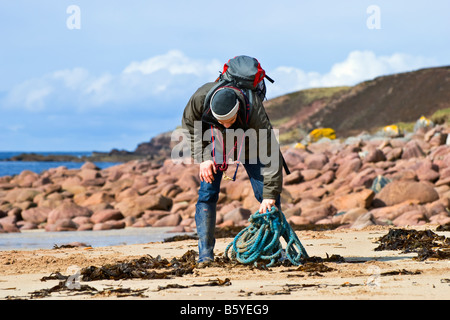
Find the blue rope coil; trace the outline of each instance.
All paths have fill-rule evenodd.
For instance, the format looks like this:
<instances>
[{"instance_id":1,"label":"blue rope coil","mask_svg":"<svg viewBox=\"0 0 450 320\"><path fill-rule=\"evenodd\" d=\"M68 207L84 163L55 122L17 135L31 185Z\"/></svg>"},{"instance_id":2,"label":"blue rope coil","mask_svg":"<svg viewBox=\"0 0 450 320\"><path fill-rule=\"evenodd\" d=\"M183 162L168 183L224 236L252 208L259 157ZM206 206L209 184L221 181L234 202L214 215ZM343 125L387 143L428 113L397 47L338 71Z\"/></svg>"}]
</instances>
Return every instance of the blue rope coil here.
<instances>
[{"instance_id":1,"label":"blue rope coil","mask_svg":"<svg viewBox=\"0 0 450 320\"><path fill-rule=\"evenodd\" d=\"M297 236L285 218L284 214L274 206L271 211L264 213L255 212L249 219L250 225L242 230L227 247L224 254L228 258L234 259L243 264L249 264L253 263L256 265L259 260L271 260L265 267L270 267L283 256L283 249L279 237L283 237L287 244L285 249L286 257L293 265L300 265L302 259L308 258L307 253ZM230 258L227 252L231 249Z\"/></svg>"}]
</instances>

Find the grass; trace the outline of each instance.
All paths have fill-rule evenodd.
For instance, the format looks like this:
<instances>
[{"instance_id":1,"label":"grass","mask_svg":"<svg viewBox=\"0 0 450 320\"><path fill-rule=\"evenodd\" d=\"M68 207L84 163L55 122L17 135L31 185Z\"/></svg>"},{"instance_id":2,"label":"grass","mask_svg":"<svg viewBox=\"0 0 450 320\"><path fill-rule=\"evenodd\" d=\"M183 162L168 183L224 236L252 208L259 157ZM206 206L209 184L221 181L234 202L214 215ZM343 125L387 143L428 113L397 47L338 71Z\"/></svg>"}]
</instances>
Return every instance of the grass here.
<instances>
[{"instance_id":1,"label":"grass","mask_svg":"<svg viewBox=\"0 0 450 320\"><path fill-rule=\"evenodd\" d=\"M447 109L442 109L437 111L434 113L429 117L428 118L435 124L450 124L450 108L445 108ZM416 123L416 121L414 122L398 122L393 124L393 125L397 125L400 130L404 132L414 132L414 127ZM383 130L384 127L379 127L370 131L373 133Z\"/></svg>"},{"instance_id":2,"label":"grass","mask_svg":"<svg viewBox=\"0 0 450 320\"><path fill-rule=\"evenodd\" d=\"M343 86L341 87L315 88L302 90L288 94L282 97L282 99L276 98L272 99L266 103L266 110L270 118L273 125L276 126L282 125L291 119L292 115L298 112L304 107L309 105L315 101L322 100L329 101L346 92L352 88L350 87Z\"/></svg>"},{"instance_id":3,"label":"grass","mask_svg":"<svg viewBox=\"0 0 450 320\"><path fill-rule=\"evenodd\" d=\"M450 108L445 108L447 109L442 109L435 112L430 118L434 123L439 124L450 123Z\"/></svg>"}]
</instances>

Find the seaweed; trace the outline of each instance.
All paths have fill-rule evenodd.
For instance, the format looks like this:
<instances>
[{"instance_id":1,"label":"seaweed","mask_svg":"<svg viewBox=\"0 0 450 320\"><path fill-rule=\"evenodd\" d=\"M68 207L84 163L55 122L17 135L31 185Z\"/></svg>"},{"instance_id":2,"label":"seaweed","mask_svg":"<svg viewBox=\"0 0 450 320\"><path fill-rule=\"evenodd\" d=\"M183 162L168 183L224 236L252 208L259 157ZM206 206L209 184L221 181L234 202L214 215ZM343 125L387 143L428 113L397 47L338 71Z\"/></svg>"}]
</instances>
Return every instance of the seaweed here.
<instances>
[{"instance_id":1,"label":"seaweed","mask_svg":"<svg viewBox=\"0 0 450 320\"><path fill-rule=\"evenodd\" d=\"M167 289L181 289L193 287L215 286L227 286L231 285L231 282L229 278L226 278L223 280L219 279L214 280L210 280L206 283L193 284L188 286L185 286L177 284L169 284L165 286L158 286L158 291L164 290Z\"/></svg>"},{"instance_id":2,"label":"seaweed","mask_svg":"<svg viewBox=\"0 0 450 320\"><path fill-rule=\"evenodd\" d=\"M170 279L194 273L194 269L203 267L197 263L197 253L193 250L188 250L182 257L169 259L163 258L161 256L153 257L149 255L128 261L100 266L91 266L81 269L78 280L85 281L137 279ZM41 278L41 281L55 280L59 280L59 284L48 289L37 290L31 293L31 298L42 298L47 297L55 292L63 292L74 295L81 294L87 294L99 296L106 296L115 295L119 297L134 296L143 297L145 289L134 290L126 288L107 288L103 290L98 290L85 284L71 282L72 276L68 276L64 275L59 272L55 272L47 276ZM323 264L325 262L345 262L344 258L338 255L334 255L330 256L327 254L326 258L314 257L309 257L303 261L303 265L292 271L300 271L309 272L309 275L316 276L323 276L318 272L327 272L336 270ZM266 267L261 265L247 265L241 264L222 255L218 255L207 267L230 268L234 267L251 269L270 270ZM219 279L210 280L205 283L195 283L191 285L169 284L165 286L159 286L157 291L168 289L180 289L193 287L214 286L228 286L232 284L229 278ZM277 263L278 266L293 266L287 258L286 260ZM268 293L271 294L289 294L289 289L285 289L277 293Z\"/></svg>"},{"instance_id":3,"label":"seaweed","mask_svg":"<svg viewBox=\"0 0 450 320\"><path fill-rule=\"evenodd\" d=\"M169 279L175 276L181 276L192 273L195 267L197 254L193 250L189 250L180 258L174 258L170 261L159 256L155 258L151 256L146 256L126 262L105 265L100 267L92 266L82 269L81 271L82 281L88 281L103 280L107 279L111 280L136 279ZM158 272L148 269L169 269L168 271Z\"/></svg>"},{"instance_id":4,"label":"seaweed","mask_svg":"<svg viewBox=\"0 0 450 320\"><path fill-rule=\"evenodd\" d=\"M187 240L198 240L198 236L196 235L177 235L172 237L166 238L165 238L163 242L167 243L168 242L182 241Z\"/></svg>"},{"instance_id":5,"label":"seaweed","mask_svg":"<svg viewBox=\"0 0 450 320\"><path fill-rule=\"evenodd\" d=\"M343 224L304 224L298 225L290 223L291 227L294 231L327 231L334 230Z\"/></svg>"},{"instance_id":6,"label":"seaweed","mask_svg":"<svg viewBox=\"0 0 450 320\"><path fill-rule=\"evenodd\" d=\"M326 266L325 264L321 263L308 262L303 265L299 266L297 269L298 271L311 272L309 273L316 272L328 272L333 271L336 269Z\"/></svg>"},{"instance_id":7,"label":"seaweed","mask_svg":"<svg viewBox=\"0 0 450 320\"><path fill-rule=\"evenodd\" d=\"M422 273L422 272L418 270L414 271L409 271L405 269L400 270L387 272L384 272L379 275L383 276L387 276L402 275L417 275Z\"/></svg>"},{"instance_id":8,"label":"seaweed","mask_svg":"<svg viewBox=\"0 0 450 320\"><path fill-rule=\"evenodd\" d=\"M435 259L439 260L444 259L450 259L450 239L444 236L440 236L430 230L421 230L423 231L400 229L392 229L385 235L377 240L381 244L373 250L375 251L390 250L400 250L404 253L409 253L414 252L419 255L414 259L422 261L428 259Z\"/></svg>"},{"instance_id":9,"label":"seaweed","mask_svg":"<svg viewBox=\"0 0 450 320\"><path fill-rule=\"evenodd\" d=\"M450 223L446 223L448 224L440 225L438 226L436 230L437 231L450 231Z\"/></svg>"},{"instance_id":10,"label":"seaweed","mask_svg":"<svg viewBox=\"0 0 450 320\"><path fill-rule=\"evenodd\" d=\"M302 263L313 262L317 263L324 262L329 262L342 263L346 262L344 258L342 256L334 254L330 256L326 252L326 258L316 257L318 256L313 256L306 258L302 260Z\"/></svg>"},{"instance_id":11,"label":"seaweed","mask_svg":"<svg viewBox=\"0 0 450 320\"><path fill-rule=\"evenodd\" d=\"M47 289L36 290L36 291L30 293L30 297L31 299L38 298L42 298L50 296L52 292L72 292L76 294L83 294L88 293L90 294L97 293L98 289L91 287L87 285L71 286L67 286L67 284L66 280L61 280L57 285Z\"/></svg>"}]
</instances>

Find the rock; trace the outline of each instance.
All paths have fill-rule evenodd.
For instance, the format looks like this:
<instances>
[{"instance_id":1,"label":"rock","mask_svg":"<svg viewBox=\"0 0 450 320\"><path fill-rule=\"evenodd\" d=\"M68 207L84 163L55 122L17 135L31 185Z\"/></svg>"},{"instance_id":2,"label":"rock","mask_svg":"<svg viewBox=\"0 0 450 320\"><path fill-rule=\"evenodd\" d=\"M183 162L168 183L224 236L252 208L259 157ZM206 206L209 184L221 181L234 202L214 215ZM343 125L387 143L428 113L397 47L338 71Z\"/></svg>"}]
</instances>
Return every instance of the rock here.
<instances>
[{"instance_id":1,"label":"rock","mask_svg":"<svg viewBox=\"0 0 450 320\"><path fill-rule=\"evenodd\" d=\"M62 218L60 219L59 219L53 223L47 224L45 228L46 231L52 231L50 232L57 231L76 231L78 227L71 219L67 218Z\"/></svg>"},{"instance_id":2,"label":"rock","mask_svg":"<svg viewBox=\"0 0 450 320\"><path fill-rule=\"evenodd\" d=\"M430 223L432 224L441 225L450 224L450 217L448 213L448 212L445 211L431 217L430 219Z\"/></svg>"},{"instance_id":3,"label":"rock","mask_svg":"<svg viewBox=\"0 0 450 320\"><path fill-rule=\"evenodd\" d=\"M3 230L3 232L12 233L16 233L20 232L20 229L16 226L17 218L14 216L5 216L7 217L0 218L0 225Z\"/></svg>"},{"instance_id":4,"label":"rock","mask_svg":"<svg viewBox=\"0 0 450 320\"><path fill-rule=\"evenodd\" d=\"M328 184L334 181L335 177L335 172L331 170L328 170L324 172L318 179L321 183L322 184Z\"/></svg>"},{"instance_id":5,"label":"rock","mask_svg":"<svg viewBox=\"0 0 450 320\"><path fill-rule=\"evenodd\" d=\"M23 188L28 188L32 186L34 182L35 182L39 179L39 175L36 173L29 170L24 170L11 181L12 183L16 183L18 185Z\"/></svg>"},{"instance_id":6,"label":"rock","mask_svg":"<svg viewBox=\"0 0 450 320\"><path fill-rule=\"evenodd\" d=\"M376 162L385 161L386 159L386 157L382 150L381 150L377 148L371 148L368 153L364 158L364 162L368 162L372 163Z\"/></svg>"},{"instance_id":7,"label":"rock","mask_svg":"<svg viewBox=\"0 0 450 320\"><path fill-rule=\"evenodd\" d=\"M351 174L349 173L356 172L361 168L362 164L362 163L361 159L357 158L352 158L351 160L345 161L341 164L336 172L336 177L339 178L345 178Z\"/></svg>"},{"instance_id":8,"label":"rock","mask_svg":"<svg viewBox=\"0 0 450 320\"><path fill-rule=\"evenodd\" d=\"M38 228L38 225L34 223L21 220L23 221L17 221L16 225L21 231L24 230L33 230Z\"/></svg>"},{"instance_id":9,"label":"rock","mask_svg":"<svg viewBox=\"0 0 450 320\"><path fill-rule=\"evenodd\" d=\"M314 169L306 169L300 171L301 175L302 176L304 181L309 181L315 179L320 176L320 170Z\"/></svg>"},{"instance_id":10,"label":"rock","mask_svg":"<svg viewBox=\"0 0 450 320\"><path fill-rule=\"evenodd\" d=\"M131 227L137 228L148 227L152 225L148 223L147 222L146 220L142 218L139 218L135 220L134 223L131 224Z\"/></svg>"},{"instance_id":11,"label":"rock","mask_svg":"<svg viewBox=\"0 0 450 320\"><path fill-rule=\"evenodd\" d=\"M83 181L96 179L97 178L101 177L99 171L94 169L88 169L84 168L86 169L81 169L78 175L80 176Z\"/></svg>"},{"instance_id":12,"label":"rock","mask_svg":"<svg viewBox=\"0 0 450 320\"><path fill-rule=\"evenodd\" d=\"M284 177L284 181L283 181L285 185L289 185L296 184L301 182L303 178L302 175L299 170L295 170L288 175Z\"/></svg>"},{"instance_id":13,"label":"rock","mask_svg":"<svg viewBox=\"0 0 450 320\"><path fill-rule=\"evenodd\" d=\"M199 174L194 174L190 172L184 172L181 177L180 177L176 183L178 186L184 190L189 190L194 189L192 190L197 190L200 185L200 181L198 175Z\"/></svg>"},{"instance_id":14,"label":"rock","mask_svg":"<svg viewBox=\"0 0 450 320\"><path fill-rule=\"evenodd\" d=\"M94 224L92 230L96 231L97 230L105 230L122 229L126 227L125 221L119 221L111 220L106 222L98 223Z\"/></svg>"},{"instance_id":15,"label":"rock","mask_svg":"<svg viewBox=\"0 0 450 320\"><path fill-rule=\"evenodd\" d=\"M97 178L93 179L87 179L82 181L81 186L86 187L99 187L103 186L106 182L107 181L103 178Z\"/></svg>"},{"instance_id":16,"label":"rock","mask_svg":"<svg viewBox=\"0 0 450 320\"><path fill-rule=\"evenodd\" d=\"M105 209L107 210L103 210L95 212L94 212L90 218L91 221L95 224L105 222L111 220L119 220L124 218L124 217L120 211L115 209Z\"/></svg>"},{"instance_id":17,"label":"rock","mask_svg":"<svg viewBox=\"0 0 450 320\"><path fill-rule=\"evenodd\" d=\"M19 186L16 184L5 182L2 183L0 183L0 190L10 190L15 188Z\"/></svg>"},{"instance_id":18,"label":"rock","mask_svg":"<svg viewBox=\"0 0 450 320\"><path fill-rule=\"evenodd\" d=\"M83 216L79 216L72 219L72 220L78 227L82 225L89 224L93 224L90 218L91 217Z\"/></svg>"},{"instance_id":19,"label":"rock","mask_svg":"<svg viewBox=\"0 0 450 320\"><path fill-rule=\"evenodd\" d=\"M100 192L96 192L90 196L86 200L81 202L80 205L85 207L98 205L104 203L110 203L114 201L114 197L104 191L98 191Z\"/></svg>"},{"instance_id":20,"label":"rock","mask_svg":"<svg viewBox=\"0 0 450 320\"><path fill-rule=\"evenodd\" d=\"M314 223L322 219L330 217L334 215L337 211L335 207L328 203L326 204L321 204L318 206L303 210L300 217L303 217L307 219L310 223Z\"/></svg>"},{"instance_id":21,"label":"rock","mask_svg":"<svg viewBox=\"0 0 450 320\"><path fill-rule=\"evenodd\" d=\"M139 196L139 193L137 189L133 188L127 188L115 194L115 201L120 202L129 199L135 198Z\"/></svg>"},{"instance_id":22,"label":"rock","mask_svg":"<svg viewBox=\"0 0 450 320\"><path fill-rule=\"evenodd\" d=\"M427 219L422 211L418 210L412 210L414 211L409 211L404 213L392 221L395 226L420 225L421 225L426 223L428 219Z\"/></svg>"},{"instance_id":23,"label":"rock","mask_svg":"<svg viewBox=\"0 0 450 320\"><path fill-rule=\"evenodd\" d=\"M21 216L22 210L16 207L15 207L10 210L8 210L7 215L8 216L12 216L17 220L15 221L22 219L22 214Z\"/></svg>"},{"instance_id":24,"label":"rock","mask_svg":"<svg viewBox=\"0 0 450 320\"><path fill-rule=\"evenodd\" d=\"M425 156L424 152L420 146L415 140L411 140L404 146L401 158L403 159L418 158Z\"/></svg>"},{"instance_id":25,"label":"rock","mask_svg":"<svg viewBox=\"0 0 450 320\"><path fill-rule=\"evenodd\" d=\"M415 200L419 203L426 203L435 201L439 199L439 194L435 191L433 187L428 184L421 182L401 180L397 180L390 183L385 186L375 197L372 203L374 207L387 206L391 206L406 201L411 200Z\"/></svg>"},{"instance_id":26,"label":"rock","mask_svg":"<svg viewBox=\"0 0 450 320\"><path fill-rule=\"evenodd\" d=\"M287 222L296 225L301 225L310 224L311 222L311 220L303 216L292 216L287 219Z\"/></svg>"},{"instance_id":27,"label":"rock","mask_svg":"<svg viewBox=\"0 0 450 320\"><path fill-rule=\"evenodd\" d=\"M337 197L332 201L332 205L339 211L345 211L356 208L368 208L371 204L375 194L372 190L368 189L364 189L364 190Z\"/></svg>"},{"instance_id":28,"label":"rock","mask_svg":"<svg viewBox=\"0 0 450 320\"><path fill-rule=\"evenodd\" d=\"M367 212L367 213L360 215L356 220L351 226L352 229L360 230L369 226L374 225L376 224L374 220L373 216L371 212Z\"/></svg>"},{"instance_id":29,"label":"rock","mask_svg":"<svg viewBox=\"0 0 450 320\"><path fill-rule=\"evenodd\" d=\"M382 175L377 175L374 179L370 188L376 193L379 193L387 184L391 182L391 180L387 178Z\"/></svg>"},{"instance_id":30,"label":"rock","mask_svg":"<svg viewBox=\"0 0 450 320\"><path fill-rule=\"evenodd\" d=\"M170 211L172 213L180 213L185 210L189 207L190 203L186 201L184 201L180 202L174 203Z\"/></svg>"},{"instance_id":31,"label":"rock","mask_svg":"<svg viewBox=\"0 0 450 320\"><path fill-rule=\"evenodd\" d=\"M22 211L21 215L23 220L38 225L46 221L47 221L48 216L52 209L44 207L34 207L36 208L32 208Z\"/></svg>"},{"instance_id":32,"label":"rock","mask_svg":"<svg viewBox=\"0 0 450 320\"><path fill-rule=\"evenodd\" d=\"M177 225L179 226L176 226L172 229L167 232L171 233L179 233L186 232L185 227L181 225Z\"/></svg>"},{"instance_id":33,"label":"rock","mask_svg":"<svg viewBox=\"0 0 450 320\"><path fill-rule=\"evenodd\" d=\"M308 169L314 169L321 170L325 164L329 161L328 157L324 154L320 153L316 154L309 154L305 157L304 162Z\"/></svg>"},{"instance_id":34,"label":"rock","mask_svg":"<svg viewBox=\"0 0 450 320\"><path fill-rule=\"evenodd\" d=\"M304 152L301 151L297 149L291 148L284 152L283 154L286 162L289 167L292 168L299 164L304 162L305 157Z\"/></svg>"},{"instance_id":35,"label":"rock","mask_svg":"<svg viewBox=\"0 0 450 320\"><path fill-rule=\"evenodd\" d=\"M341 219L340 222L342 224L351 224L355 222L358 218L368 212L368 210L364 208L360 207L361 208L354 208L349 210L344 214L343 214Z\"/></svg>"},{"instance_id":36,"label":"rock","mask_svg":"<svg viewBox=\"0 0 450 320\"><path fill-rule=\"evenodd\" d=\"M145 210L162 210L167 211L171 209L172 203L173 203L171 198L162 195L156 194L158 195L147 195L138 197L135 202L137 207L138 207L144 211Z\"/></svg>"},{"instance_id":37,"label":"rock","mask_svg":"<svg viewBox=\"0 0 450 320\"><path fill-rule=\"evenodd\" d=\"M5 223L0 222L0 226L3 232L10 233L20 233L20 230L15 224Z\"/></svg>"},{"instance_id":38,"label":"rock","mask_svg":"<svg viewBox=\"0 0 450 320\"><path fill-rule=\"evenodd\" d=\"M243 220L248 220L251 214L251 211L247 209L240 207L238 207L225 214L224 213L223 219L224 221L231 220L236 224L237 224Z\"/></svg>"},{"instance_id":39,"label":"rock","mask_svg":"<svg viewBox=\"0 0 450 320\"><path fill-rule=\"evenodd\" d=\"M404 150L400 147L396 147L398 148L392 148L392 150L388 151L386 154L386 160L390 161L394 161L400 158L401 158L403 151Z\"/></svg>"},{"instance_id":40,"label":"rock","mask_svg":"<svg viewBox=\"0 0 450 320\"><path fill-rule=\"evenodd\" d=\"M93 162L87 161L89 162L86 162L82 165L80 169L83 170L100 170Z\"/></svg>"},{"instance_id":41,"label":"rock","mask_svg":"<svg viewBox=\"0 0 450 320\"><path fill-rule=\"evenodd\" d=\"M283 210L284 216L285 214L286 219L294 215L296 216L300 216L302 211L301 208L300 203L297 203L297 204L289 208Z\"/></svg>"},{"instance_id":42,"label":"rock","mask_svg":"<svg viewBox=\"0 0 450 320\"><path fill-rule=\"evenodd\" d=\"M4 199L5 200L10 203L24 202L27 201L33 201L34 197L40 193L41 193L39 190L31 188L17 188L8 192Z\"/></svg>"},{"instance_id":43,"label":"rock","mask_svg":"<svg viewBox=\"0 0 450 320\"><path fill-rule=\"evenodd\" d=\"M175 213L171 214L170 214L160 219L153 224L152 227L162 227L175 226L179 225L182 219L180 215L181 214Z\"/></svg>"},{"instance_id":44,"label":"rock","mask_svg":"<svg viewBox=\"0 0 450 320\"><path fill-rule=\"evenodd\" d=\"M147 210L157 210L170 211L172 204L172 199L158 194L154 195L147 195L129 198L125 199L118 203L114 205L114 208L120 211L125 216L123 217L133 216L137 217L143 214Z\"/></svg>"},{"instance_id":45,"label":"rock","mask_svg":"<svg viewBox=\"0 0 450 320\"><path fill-rule=\"evenodd\" d=\"M359 187L364 186L362 187L370 188L376 176L376 172L374 168L366 168L358 173L350 182L350 186L353 188Z\"/></svg>"},{"instance_id":46,"label":"rock","mask_svg":"<svg viewBox=\"0 0 450 320\"><path fill-rule=\"evenodd\" d=\"M235 226L235 224L233 220L227 220L225 221L224 221L217 225L218 228L222 228L233 227Z\"/></svg>"},{"instance_id":47,"label":"rock","mask_svg":"<svg viewBox=\"0 0 450 320\"><path fill-rule=\"evenodd\" d=\"M72 202L64 202L59 206L51 211L48 215L47 221L49 224L53 224L57 221L61 219L70 219L74 218L78 216L91 216L92 212L88 209L80 206Z\"/></svg>"},{"instance_id":48,"label":"rock","mask_svg":"<svg viewBox=\"0 0 450 320\"><path fill-rule=\"evenodd\" d=\"M424 161L419 164L417 169L415 170L417 177L420 181L427 181L434 182L439 179L440 175L438 171L440 170L437 166L433 165L432 161L428 159L425 159Z\"/></svg>"}]
</instances>

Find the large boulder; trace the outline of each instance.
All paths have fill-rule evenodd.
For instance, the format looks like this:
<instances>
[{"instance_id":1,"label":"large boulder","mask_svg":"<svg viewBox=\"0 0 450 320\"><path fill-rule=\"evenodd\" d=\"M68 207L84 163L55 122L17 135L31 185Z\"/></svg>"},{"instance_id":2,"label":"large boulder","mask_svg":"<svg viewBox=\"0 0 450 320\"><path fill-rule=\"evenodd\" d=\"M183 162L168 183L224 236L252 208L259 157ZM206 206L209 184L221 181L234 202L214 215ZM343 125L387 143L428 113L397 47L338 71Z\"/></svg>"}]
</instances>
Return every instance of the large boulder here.
<instances>
[{"instance_id":1,"label":"large boulder","mask_svg":"<svg viewBox=\"0 0 450 320\"><path fill-rule=\"evenodd\" d=\"M80 216L91 216L92 212L88 209L80 206L70 201L66 201L56 208L49 212L47 220L47 224L53 224L57 221L61 219L71 219Z\"/></svg>"},{"instance_id":2,"label":"large boulder","mask_svg":"<svg viewBox=\"0 0 450 320\"><path fill-rule=\"evenodd\" d=\"M410 180L398 180L390 183L385 186L375 197L373 201L373 206L376 207L386 206L390 206L404 202L410 200L416 200L419 204L427 203L435 201L439 199L439 195L433 187L429 184L422 182L418 182Z\"/></svg>"},{"instance_id":3,"label":"large boulder","mask_svg":"<svg viewBox=\"0 0 450 320\"><path fill-rule=\"evenodd\" d=\"M52 210L51 208L43 207L35 207L22 211L21 213L22 219L28 222L34 223L34 224L38 225L43 222L47 221L48 216L49 214Z\"/></svg>"}]
</instances>

